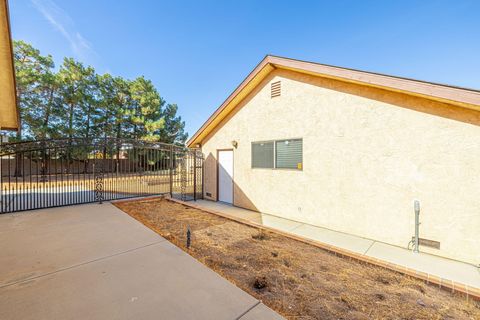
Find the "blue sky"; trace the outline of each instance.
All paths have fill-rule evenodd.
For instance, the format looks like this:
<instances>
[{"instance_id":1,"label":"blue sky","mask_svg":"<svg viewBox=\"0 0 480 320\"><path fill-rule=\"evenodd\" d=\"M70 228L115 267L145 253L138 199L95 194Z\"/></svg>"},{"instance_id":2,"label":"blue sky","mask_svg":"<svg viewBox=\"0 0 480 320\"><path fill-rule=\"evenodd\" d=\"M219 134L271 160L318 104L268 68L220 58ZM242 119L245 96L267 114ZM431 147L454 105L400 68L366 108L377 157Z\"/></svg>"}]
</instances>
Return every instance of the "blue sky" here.
<instances>
[{"instance_id":1,"label":"blue sky","mask_svg":"<svg viewBox=\"0 0 480 320\"><path fill-rule=\"evenodd\" d=\"M70 56L94 67L100 73L107 72L129 78L143 75L154 82L162 96L169 102L178 104L180 114L186 122L186 128L191 136L266 54L271 54L364 70L480 89L480 1L281 1L222 1L88 0L10 0L11 25L14 39L21 39L31 43L45 54L51 53L58 65L65 56Z\"/></svg>"}]
</instances>

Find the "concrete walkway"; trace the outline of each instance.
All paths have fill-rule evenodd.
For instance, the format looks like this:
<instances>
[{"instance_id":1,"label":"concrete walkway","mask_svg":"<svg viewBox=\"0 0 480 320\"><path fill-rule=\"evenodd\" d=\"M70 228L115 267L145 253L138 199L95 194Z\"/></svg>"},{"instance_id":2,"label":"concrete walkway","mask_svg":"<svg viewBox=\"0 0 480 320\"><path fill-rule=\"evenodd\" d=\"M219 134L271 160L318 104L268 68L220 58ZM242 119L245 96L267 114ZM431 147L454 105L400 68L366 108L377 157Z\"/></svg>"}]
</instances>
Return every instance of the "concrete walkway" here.
<instances>
[{"instance_id":1,"label":"concrete walkway","mask_svg":"<svg viewBox=\"0 0 480 320\"><path fill-rule=\"evenodd\" d=\"M480 269L472 265L456 261L425 253L414 253L407 249L361 237L282 218L267 214L252 211L236 207L223 203L204 200L198 200L195 204L202 207L236 217L244 219L269 227L273 228L299 236L349 250L364 255L399 265L405 266L412 269L471 286L471 287L480 288Z\"/></svg>"},{"instance_id":2,"label":"concrete walkway","mask_svg":"<svg viewBox=\"0 0 480 320\"><path fill-rule=\"evenodd\" d=\"M279 315L187 254L109 203L92 204L0 215L0 319L210 319L283 319Z\"/></svg>"}]
</instances>

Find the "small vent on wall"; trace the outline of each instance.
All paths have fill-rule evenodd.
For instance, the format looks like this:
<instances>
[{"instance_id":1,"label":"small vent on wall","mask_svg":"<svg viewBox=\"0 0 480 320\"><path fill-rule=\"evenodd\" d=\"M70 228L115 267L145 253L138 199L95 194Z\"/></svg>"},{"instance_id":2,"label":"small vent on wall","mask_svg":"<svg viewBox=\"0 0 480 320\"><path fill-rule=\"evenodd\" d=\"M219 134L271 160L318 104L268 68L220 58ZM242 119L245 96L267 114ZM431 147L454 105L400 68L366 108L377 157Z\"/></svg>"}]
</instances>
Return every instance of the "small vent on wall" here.
<instances>
[{"instance_id":1,"label":"small vent on wall","mask_svg":"<svg viewBox=\"0 0 480 320\"><path fill-rule=\"evenodd\" d=\"M282 82L279 81L271 83L271 98L277 97L281 95L281 83Z\"/></svg>"},{"instance_id":2,"label":"small vent on wall","mask_svg":"<svg viewBox=\"0 0 480 320\"><path fill-rule=\"evenodd\" d=\"M432 247L430 248L440 249L440 242L432 240L427 239L419 238L419 245L423 246Z\"/></svg>"}]
</instances>

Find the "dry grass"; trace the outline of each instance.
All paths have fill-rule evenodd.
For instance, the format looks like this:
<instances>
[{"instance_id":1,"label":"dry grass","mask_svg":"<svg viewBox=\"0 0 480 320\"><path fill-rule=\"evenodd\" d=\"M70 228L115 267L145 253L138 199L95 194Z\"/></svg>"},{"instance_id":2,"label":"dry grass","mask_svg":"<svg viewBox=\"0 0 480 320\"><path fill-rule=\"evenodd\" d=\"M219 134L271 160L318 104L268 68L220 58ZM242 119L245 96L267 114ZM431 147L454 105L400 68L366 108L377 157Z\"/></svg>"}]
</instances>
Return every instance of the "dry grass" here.
<instances>
[{"instance_id":1,"label":"dry grass","mask_svg":"<svg viewBox=\"0 0 480 320\"><path fill-rule=\"evenodd\" d=\"M205 212L162 199L152 201L141 201L117 203L118 207L187 252L207 266L289 319L480 319L480 304L442 290L436 287L391 271L336 256L321 249L271 232L264 231ZM192 230L192 246L189 250L185 246L187 226Z\"/></svg>"}]
</instances>

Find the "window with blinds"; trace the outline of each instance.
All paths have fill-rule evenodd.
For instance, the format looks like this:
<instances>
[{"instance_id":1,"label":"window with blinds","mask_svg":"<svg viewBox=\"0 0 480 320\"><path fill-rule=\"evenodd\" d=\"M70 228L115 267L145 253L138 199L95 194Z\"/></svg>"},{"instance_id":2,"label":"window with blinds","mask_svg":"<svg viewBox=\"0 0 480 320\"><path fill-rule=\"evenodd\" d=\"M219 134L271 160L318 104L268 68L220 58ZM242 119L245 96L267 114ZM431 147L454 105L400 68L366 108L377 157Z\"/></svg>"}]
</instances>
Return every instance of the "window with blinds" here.
<instances>
[{"instance_id":1,"label":"window with blinds","mask_svg":"<svg viewBox=\"0 0 480 320\"><path fill-rule=\"evenodd\" d=\"M264 142L252 142L252 168L292 169L303 170L303 158L302 139L291 139L289 140L280 140Z\"/></svg>"},{"instance_id":2,"label":"window with blinds","mask_svg":"<svg viewBox=\"0 0 480 320\"><path fill-rule=\"evenodd\" d=\"M252 142L252 168L274 168L274 142Z\"/></svg>"},{"instance_id":3,"label":"window with blinds","mask_svg":"<svg viewBox=\"0 0 480 320\"><path fill-rule=\"evenodd\" d=\"M275 141L275 167L277 168L298 169L302 169L303 156L302 155L302 139L295 139L291 140L283 140Z\"/></svg>"}]
</instances>

